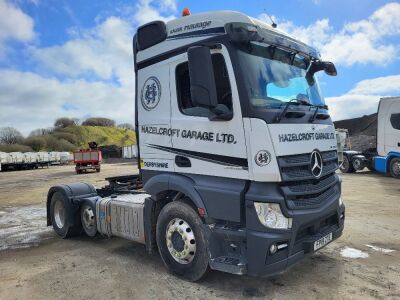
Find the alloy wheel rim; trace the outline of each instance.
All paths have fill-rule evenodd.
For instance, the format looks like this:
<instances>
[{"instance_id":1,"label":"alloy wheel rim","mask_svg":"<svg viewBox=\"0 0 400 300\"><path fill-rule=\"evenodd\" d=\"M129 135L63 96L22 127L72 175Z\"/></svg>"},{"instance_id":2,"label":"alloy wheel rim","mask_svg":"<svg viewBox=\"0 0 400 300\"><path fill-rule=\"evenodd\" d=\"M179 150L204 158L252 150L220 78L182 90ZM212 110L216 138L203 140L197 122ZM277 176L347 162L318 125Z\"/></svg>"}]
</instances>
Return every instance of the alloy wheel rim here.
<instances>
[{"instance_id":1,"label":"alloy wheel rim","mask_svg":"<svg viewBox=\"0 0 400 300\"><path fill-rule=\"evenodd\" d=\"M57 200L54 206L54 219L56 224L58 228L63 228L65 223L65 208L63 203L61 200Z\"/></svg>"},{"instance_id":2,"label":"alloy wheel rim","mask_svg":"<svg viewBox=\"0 0 400 300\"><path fill-rule=\"evenodd\" d=\"M188 223L182 219L178 218L173 218L169 223L166 230L166 237L167 247L170 253L174 260L181 264L188 264L193 261L196 253L196 242L194 233L192 229Z\"/></svg>"},{"instance_id":3,"label":"alloy wheel rim","mask_svg":"<svg viewBox=\"0 0 400 300\"><path fill-rule=\"evenodd\" d=\"M83 209L83 225L87 228L93 228L95 224L94 221L95 221L93 209L91 207L87 206L86 205Z\"/></svg>"}]
</instances>

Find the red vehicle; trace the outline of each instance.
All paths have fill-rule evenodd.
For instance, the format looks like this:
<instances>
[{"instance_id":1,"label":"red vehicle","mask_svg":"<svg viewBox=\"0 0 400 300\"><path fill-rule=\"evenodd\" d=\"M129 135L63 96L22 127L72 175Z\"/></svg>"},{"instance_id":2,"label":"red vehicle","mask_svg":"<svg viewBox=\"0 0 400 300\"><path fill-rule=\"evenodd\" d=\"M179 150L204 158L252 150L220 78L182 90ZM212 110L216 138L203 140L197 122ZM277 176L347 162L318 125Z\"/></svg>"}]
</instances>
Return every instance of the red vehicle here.
<instances>
[{"instance_id":1,"label":"red vehicle","mask_svg":"<svg viewBox=\"0 0 400 300\"><path fill-rule=\"evenodd\" d=\"M102 155L101 151L98 147L97 143L93 142L89 142L89 149L80 149L80 150L73 153L74 157L74 159L75 169L77 174L82 174L84 171L87 172L87 170L95 170L96 172L100 172L101 168L100 167L102 159Z\"/></svg>"}]
</instances>

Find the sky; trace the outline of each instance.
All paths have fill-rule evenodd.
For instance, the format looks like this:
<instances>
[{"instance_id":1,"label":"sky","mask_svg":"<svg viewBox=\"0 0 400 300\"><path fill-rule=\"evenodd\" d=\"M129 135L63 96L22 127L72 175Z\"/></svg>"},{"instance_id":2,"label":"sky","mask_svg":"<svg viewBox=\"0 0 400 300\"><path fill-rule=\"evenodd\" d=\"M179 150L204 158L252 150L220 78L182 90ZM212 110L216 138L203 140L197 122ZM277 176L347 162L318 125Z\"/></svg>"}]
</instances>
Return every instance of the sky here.
<instances>
[{"instance_id":1,"label":"sky","mask_svg":"<svg viewBox=\"0 0 400 300\"><path fill-rule=\"evenodd\" d=\"M279 29L287 32L296 38L318 49L323 59L334 62L338 71L338 77L320 76L319 81L333 120L337 120L360 116L376 112L380 97L400 95L400 2L380 0L238 0L200 1L178 0L99 1L85 0L78 1L34 0L0 0L0 127L13 126L27 136L33 129L51 127L57 117L70 117L82 119L97 116L113 118L118 123L134 123L134 79L132 45L132 38L138 25L155 20L169 20L180 16L183 8L188 7L193 14L213 10L234 10L270 22L266 12L276 21Z\"/></svg>"}]
</instances>

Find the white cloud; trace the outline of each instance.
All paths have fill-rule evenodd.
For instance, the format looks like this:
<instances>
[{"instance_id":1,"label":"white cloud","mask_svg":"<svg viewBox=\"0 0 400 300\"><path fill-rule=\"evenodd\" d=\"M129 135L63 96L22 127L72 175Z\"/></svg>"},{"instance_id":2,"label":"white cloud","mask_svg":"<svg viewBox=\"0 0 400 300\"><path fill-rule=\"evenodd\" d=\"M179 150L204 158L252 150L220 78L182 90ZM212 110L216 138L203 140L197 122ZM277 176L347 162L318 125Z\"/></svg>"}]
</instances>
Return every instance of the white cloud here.
<instances>
[{"instance_id":1,"label":"white cloud","mask_svg":"<svg viewBox=\"0 0 400 300\"><path fill-rule=\"evenodd\" d=\"M359 82L356 85L349 93L352 94L378 94L382 95L393 93L400 93L400 75L391 75L393 76L388 76L371 79L367 79Z\"/></svg>"},{"instance_id":2,"label":"white cloud","mask_svg":"<svg viewBox=\"0 0 400 300\"><path fill-rule=\"evenodd\" d=\"M160 19L164 20L173 18L176 11L176 0L163 0L159 1L141 0L137 5L136 10L131 12L130 16L120 17L111 16L104 19L92 28L82 28L76 27L69 29L70 39L63 44L42 48L32 46L28 48L37 73L20 71L8 69L0 69L0 103L3 108L0 112L1 126L14 126L26 134L35 128L52 126L55 119L64 116L82 118L88 115L110 117L118 123L126 122L134 123L134 68L133 63L132 40L136 27L144 22ZM75 108L66 111L63 106Z\"/></svg>"},{"instance_id":3,"label":"white cloud","mask_svg":"<svg viewBox=\"0 0 400 300\"><path fill-rule=\"evenodd\" d=\"M372 63L381 65L387 64L397 58L400 49L398 45L385 41L385 39L395 36L400 36L400 3L393 2L385 5L374 12L371 16L366 19L354 22L346 23L339 31L335 31L327 19L318 20L314 23L308 26L296 26L292 21L284 21L279 23L279 29L287 32L296 38L306 43L314 46L320 51L323 58L327 60L331 60L335 63L350 66L350 65ZM261 19L264 16L260 15Z\"/></svg>"},{"instance_id":4,"label":"white cloud","mask_svg":"<svg viewBox=\"0 0 400 300\"><path fill-rule=\"evenodd\" d=\"M134 19L138 25L141 25L155 20L159 20L168 21L177 17L175 15L177 8L176 0L162 0L158 1L150 0L139 0L136 6L136 11L134 15Z\"/></svg>"},{"instance_id":5,"label":"white cloud","mask_svg":"<svg viewBox=\"0 0 400 300\"><path fill-rule=\"evenodd\" d=\"M89 114L93 116L102 116L115 119L119 123L126 122L133 123L133 108L134 91L127 87L116 87L103 82L90 82L83 80L69 80L63 81L53 78L46 78L33 73L2 69L0 72L0 91L0 104L8 109L0 109L1 126L11 126L16 127L25 134L36 128L52 126L55 119L64 116L82 118L82 116ZM67 103L73 107L77 107L77 110L65 111L62 107Z\"/></svg>"},{"instance_id":6,"label":"white cloud","mask_svg":"<svg viewBox=\"0 0 400 300\"><path fill-rule=\"evenodd\" d=\"M9 40L13 40L25 43L33 40L35 36L34 28L34 23L33 19L17 7L11 3L10 3L5 0L0 0L0 58L4 57L7 51L6 42Z\"/></svg>"},{"instance_id":7,"label":"white cloud","mask_svg":"<svg viewBox=\"0 0 400 300\"><path fill-rule=\"evenodd\" d=\"M364 80L359 82L348 92L340 96L326 98L326 102L330 109L330 113L334 120L340 120L357 117L377 112L379 101L381 97L399 95L400 93L400 75L394 75L392 76L387 76Z\"/></svg>"},{"instance_id":8,"label":"white cloud","mask_svg":"<svg viewBox=\"0 0 400 300\"><path fill-rule=\"evenodd\" d=\"M37 48L32 50L32 56L44 67L57 74L70 77L89 76L93 74L101 80L110 80L115 76L120 83L129 83L131 78L130 72L133 68L132 47L133 26L126 21L116 17L110 17L94 28L80 32L75 38L68 41L63 45L44 48ZM125 77L129 76L129 80Z\"/></svg>"}]
</instances>

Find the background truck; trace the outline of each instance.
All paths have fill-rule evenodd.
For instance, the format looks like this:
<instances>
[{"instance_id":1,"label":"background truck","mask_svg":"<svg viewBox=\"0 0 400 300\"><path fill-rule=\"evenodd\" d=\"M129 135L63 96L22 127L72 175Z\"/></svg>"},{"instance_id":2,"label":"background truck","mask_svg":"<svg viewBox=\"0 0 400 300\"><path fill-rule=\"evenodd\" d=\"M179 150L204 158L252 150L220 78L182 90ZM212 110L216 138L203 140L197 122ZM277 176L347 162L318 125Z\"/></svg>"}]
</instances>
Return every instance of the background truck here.
<instances>
[{"instance_id":1,"label":"background truck","mask_svg":"<svg viewBox=\"0 0 400 300\"><path fill-rule=\"evenodd\" d=\"M389 97L380 99L378 110L377 137L377 148L373 148L362 152L358 151L348 150L343 152L343 162L340 167L340 170L345 173L350 173L362 170L366 167L369 169L385 174L389 174L395 178L400 178L400 97Z\"/></svg>"},{"instance_id":2,"label":"background truck","mask_svg":"<svg viewBox=\"0 0 400 300\"><path fill-rule=\"evenodd\" d=\"M144 244L149 252L158 250L167 269L177 276L193 281L200 279L209 268L230 273L269 276L281 272L339 237L344 229L345 209L341 197L341 182L336 172L338 165L335 130L314 74L323 70L329 75L337 75L333 63L323 61L316 50L262 22L237 12L221 11L186 16L169 22L155 21L139 27L133 41L135 76L136 133L138 141L139 174L108 178L109 185L96 190L92 185L83 183L54 186L49 190L47 200L47 221L63 239L83 231L89 236L99 234L121 237Z\"/></svg>"},{"instance_id":3,"label":"background truck","mask_svg":"<svg viewBox=\"0 0 400 300\"><path fill-rule=\"evenodd\" d=\"M102 154L96 142L89 142L89 149L81 149L73 153L75 168L77 174L81 174L90 170L95 170L96 172L100 172L101 168Z\"/></svg>"}]
</instances>

